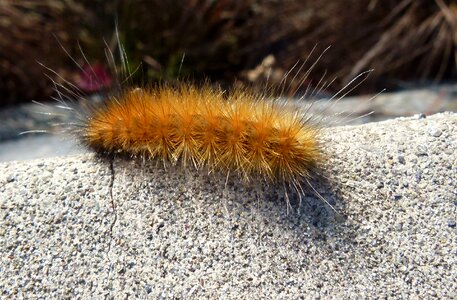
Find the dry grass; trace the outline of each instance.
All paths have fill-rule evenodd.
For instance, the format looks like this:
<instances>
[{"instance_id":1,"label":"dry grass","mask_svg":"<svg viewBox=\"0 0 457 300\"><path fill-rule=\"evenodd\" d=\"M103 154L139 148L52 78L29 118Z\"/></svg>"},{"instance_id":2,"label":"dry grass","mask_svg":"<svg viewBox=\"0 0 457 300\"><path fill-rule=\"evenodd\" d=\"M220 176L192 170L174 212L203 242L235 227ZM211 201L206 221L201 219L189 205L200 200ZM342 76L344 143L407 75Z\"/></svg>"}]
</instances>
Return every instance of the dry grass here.
<instances>
[{"instance_id":1,"label":"dry grass","mask_svg":"<svg viewBox=\"0 0 457 300\"><path fill-rule=\"evenodd\" d=\"M312 5L317 17L306 26L296 26L300 28L295 41L288 44L288 48L279 54L279 61L284 61L285 69L294 64L298 56L303 59L317 41L322 46L333 45L330 54L324 57L317 69L322 71L326 68L330 75L339 77L337 87L349 82L356 74L368 69L375 69L370 82L363 85L368 89L380 84L384 86L395 85L400 85L407 80L437 80L456 75L457 19L457 4L451 1L437 0L410 0L396 1L360 0L349 1L335 1Z\"/></svg>"},{"instance_id":2,"label":"dry grass","mask_svg":"<svg viewBox=\"0 0 457 300\"><path fill-rule=\"evenodd\" d=\"M22 1L8 0L2 0L0 6L0 105L8 104L33 99L39 99L50 95L54 91L51 82L44 74L45 70L38 62L47 66L66 76L70 69L70 59L59 45L58 41L73 54L78 46L77 41L83 42L87 40L82 33L81 22L85 20L86 13L81 5L71 1L42 1L26 0Z\"/></svg>"},{"instance_id":3,"label":"dry grass","mask_svg":"<svg viewBox=\"0 0 457 300\"><path fill-rule=\"evenodd\" d=\"M337 78L332 86L334 91L339 89L361 72L370 69L376 69L358 92L378 91L384 87L398 86L408 80L438 80L456 75L457 3L444 0L405 0L401 1L385 0L307 1L294 0L246 1L223 0L219 1L201 0L168 1L136 0L132 6L130 1L121 0L109 8L118 11L120 30L128 53L135 63L144 62L146 77L172 79L179 74L197 79L208 77L214 80L233 82L234 78L257 83L261 83L271 70L274 76L269 77L270 83L279 85L283 75L299 61L306 60L314 48L310 61L314 61L329 44L331 47L304 84L316 84L324 73L330 79ZM272 57L276 58L271 66L256 74L250 71L258 70L264 60ZM292 91L302 82L298 76L292 84ZM185 53L185 60L181 69L181 59ZM108 23L112 15L108 14Z\"/></svg>"},{"instance_id":4,"label":"dry grass","mask_svg":"<svg viewBox=\"0 0 457 300\"><path fill-rule=\"evenodd\" d=\"M0 93L4 103L5 99L28 98L48 94L50 87L42 74L44 70L34 62L38 59L56 70L68 69L68 59L55 42L54 34L73 55L79 39L85 45L84 50L91 61L105 61L101 50L105 47L102 37L112 46L115 20L118 21L120 36L131 62L132 69L141 62L140 77L148 80L173 79L179 76L197 80L209 78L231 84L235 79L260 84L272 70L269 83L279 85L283 75L298 61L306 59L315 47L311 62L328 46L332 46L304 83L314 85L325 73L328 79L338 78L331 87L336 91L362 70L376 69L358 92L377 91L384 87L395 87L411 80L439 80L445 78L456 78L457 3L446 0L348 0L344 1L256 0L241 1L229 0L177 0L163 1L153 0L117 1L85 0L76 2L68 0L26 1L5 0L0 3L0 31L2 35L0 59ZM291 84L293 90L302 83L298 76Z\"/></svg>"}]
</instances>

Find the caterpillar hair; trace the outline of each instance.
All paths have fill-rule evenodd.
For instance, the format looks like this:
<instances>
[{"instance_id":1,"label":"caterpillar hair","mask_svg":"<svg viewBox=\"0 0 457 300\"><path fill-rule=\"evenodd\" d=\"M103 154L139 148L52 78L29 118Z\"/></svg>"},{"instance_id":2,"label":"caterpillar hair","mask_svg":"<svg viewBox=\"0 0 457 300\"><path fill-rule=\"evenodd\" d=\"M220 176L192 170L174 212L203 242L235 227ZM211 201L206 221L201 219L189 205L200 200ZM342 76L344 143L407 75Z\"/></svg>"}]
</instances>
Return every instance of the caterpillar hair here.
<instances>
[{"instance_id":1,"label":"caterpillar hair","mask_svg":"<svg viewBox=\"0 0 457 300\"><path fill-rule=\"evenodd\" d=\"M236 174L242 181L261 180L280 187L292 187L301 194L303 185L309 186L319 198L328 203L313 187L309 182L319 171L319 167L325 159L319 136L322 118L310 113L306 108L290 105L290 101L285 98L271 96L271 88L259 93L245 88L236 88L226 91L207 82L202 84L182 83L173 85L165 83L148 86L132 86L128 84L128 79L132 75L128 73L123 75L126 79L118 84L117 91L105 96L102 103L89 105L84 110L78 109L80 122L71 126L71 131L77 136L81 143L99 154L113 156L121 155L134 159L147 159L161 162L164 167L175 166L228 174ZM64 108L73 109L66 103L76 98L86 98L72 83L56 84L57 98ZM129 69L128 62L125 52L119 42L120 56L124 71ZM343 96L351 91L351 82L331 99ZM108 50L107 55L116 75L120 73L115 66L113 53ZM323 52L305 74L302 83L317 63ZM283 91L287 78L298 63L283 78ZM319 81L318 86L323 88L330 83ZM306 60L294 75L294 79L302 70ZM94 70L90 69L93 79L97 80ZM358 75L357 79L367 74L367 72ZM81 65L74 61L82 71Z\"/></svg>"}]
</instances>

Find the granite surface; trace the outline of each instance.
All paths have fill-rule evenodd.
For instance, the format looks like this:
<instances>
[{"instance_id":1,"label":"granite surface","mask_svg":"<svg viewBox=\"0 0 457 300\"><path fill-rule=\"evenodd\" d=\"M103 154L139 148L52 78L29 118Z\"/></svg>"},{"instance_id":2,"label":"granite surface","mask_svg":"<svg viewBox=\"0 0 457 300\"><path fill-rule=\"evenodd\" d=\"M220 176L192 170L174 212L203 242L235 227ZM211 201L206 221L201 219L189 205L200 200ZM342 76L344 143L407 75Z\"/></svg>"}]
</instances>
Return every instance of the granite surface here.
<instances>
[{"instance_id":1,"label":"granite surface","mask_svg":"<svg viewBox=\"0 0 457 300\"><path fill-rule=\"evenodd\" d=\"M358 126L325 129L321 136L328 158L322 167L322 176L311 183L301 196L276 186L256 183L243 183L231 176L225 185L225 176L163 166L152 162L99 159L90 154L0 164L0 298L93 299L105 298L200 299L318 299L363 299L368 298L455 299L457 287L457 114L445 113L426 117L404 118ZM329 203L320 200L313 188Z\"/></svg>"}]
</instances>

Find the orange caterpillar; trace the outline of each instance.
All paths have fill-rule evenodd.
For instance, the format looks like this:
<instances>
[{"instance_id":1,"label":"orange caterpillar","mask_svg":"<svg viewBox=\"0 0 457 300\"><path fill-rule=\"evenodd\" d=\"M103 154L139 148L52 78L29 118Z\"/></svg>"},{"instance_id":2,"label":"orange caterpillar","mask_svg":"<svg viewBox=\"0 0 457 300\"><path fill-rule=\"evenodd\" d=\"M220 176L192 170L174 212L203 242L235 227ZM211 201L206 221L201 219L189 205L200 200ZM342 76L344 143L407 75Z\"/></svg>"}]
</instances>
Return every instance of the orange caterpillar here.
<instances>
[{"instance_id":1,"label":"orange caterpillar","mask_svg":"<svg viewBox=\"0 0 457 300\"><path fill-rule=\"evenodd\" d=\"M110 97L103 106L94 108L85 121L82 136L84 144L102 153L111 154L123 153L133 156L139 156L160 160L164 163L181 164L185 167L192 166L198 169L206 168L210 171L235 172L245 179L260 177L270 182L279 182L299 187L301 182L311 179L315 166L322 158L319 144L316 138L318 130L309 117L305 117L299 112L290 110L287 105L278 101L266 100L262 96L240 89L225 95L222 90L206 86L198 87L189 84L177 89L164 85L148 89L133 89L125 91L118 97Z\"/></svg>"}]
</instances>

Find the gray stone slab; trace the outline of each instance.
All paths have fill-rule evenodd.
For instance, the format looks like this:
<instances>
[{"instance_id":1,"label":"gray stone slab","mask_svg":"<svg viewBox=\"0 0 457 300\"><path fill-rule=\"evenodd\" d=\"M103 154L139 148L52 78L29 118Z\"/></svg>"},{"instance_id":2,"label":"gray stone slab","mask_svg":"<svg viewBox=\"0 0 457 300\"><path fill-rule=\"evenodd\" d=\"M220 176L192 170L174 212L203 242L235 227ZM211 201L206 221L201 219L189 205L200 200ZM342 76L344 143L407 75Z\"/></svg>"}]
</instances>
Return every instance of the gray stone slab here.
<instances>
[{"instance_id":1,"label":"gray stone slab","mask_svg":"<svg viewBox=\"0 0 457 300\"><path fill-rule=\"evenodd\" d=\"M336 299L389 298L455 299L457 287L457 154L457 114L447 113L424 118L405 118L353 127L335 127L322 131L322 141L328 158L322 168L322 178L313 181L313 187L335 208L337 214L308 188L301 200L292 191L288 192L292 207L287 207L283 189L272 185L246 184L231 176L225 186L225 177L138 161L134 162L118 159L113 161L101 160L90 154L25 162L0 163L0 292L3 298L107 298L210 299L258 298L295 299L332 298Z\"/></svg>"},{"instance_id":2,"label":"gray stone slab","mask_svg":"<svg viewBox=\"0 0 457 300\"><path fill-rule=\"evenodd\" d=\"M84 149L70 136L61 136L48 134L44 134L39 136L29 136L25 138L15 140L11 140L0 143L0 162L15 160L27 160L59 156L64 156L84 153L89 152Z\"/></svg>"}]
</instances>

